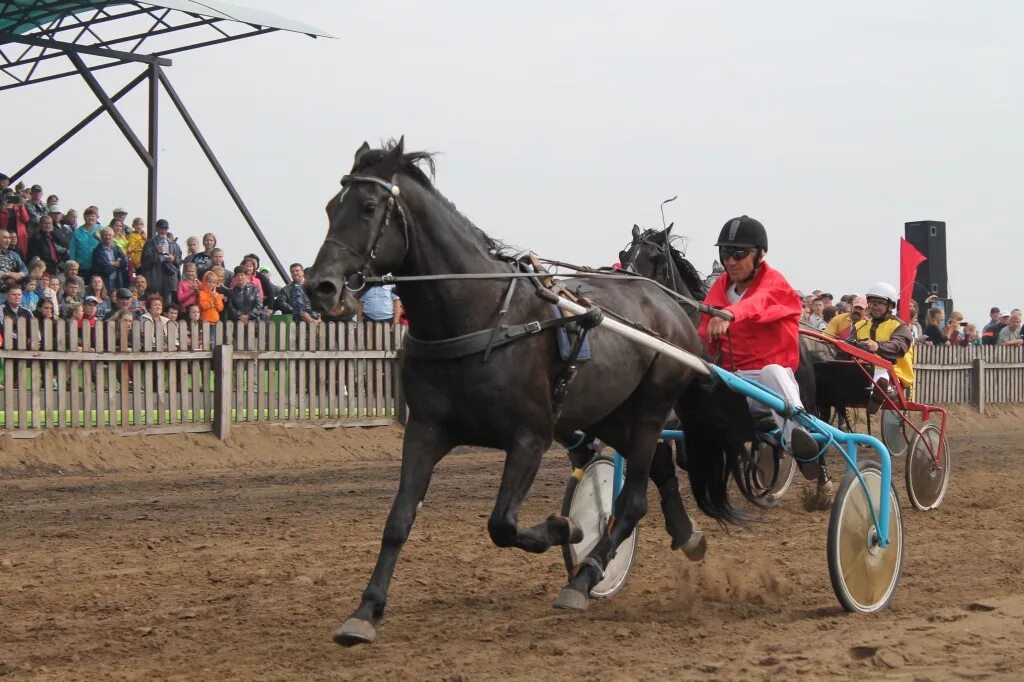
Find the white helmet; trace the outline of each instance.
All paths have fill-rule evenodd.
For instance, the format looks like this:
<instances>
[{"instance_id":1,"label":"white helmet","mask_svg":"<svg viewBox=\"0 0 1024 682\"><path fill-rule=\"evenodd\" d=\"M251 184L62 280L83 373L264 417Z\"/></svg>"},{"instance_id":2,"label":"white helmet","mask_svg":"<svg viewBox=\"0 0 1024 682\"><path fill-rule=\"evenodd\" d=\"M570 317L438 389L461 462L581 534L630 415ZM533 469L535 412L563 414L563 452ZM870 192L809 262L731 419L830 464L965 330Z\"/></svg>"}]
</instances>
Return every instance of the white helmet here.
<instances>
[{"instance_id":1,"label":"white helmet","mask_svg":"<svg viewBox=\"0 0 1024 682\"><path fill-rule=\"evenodd\" d=\"M867 290L866 297L870 298L874 297L888 300L891 305L896 305L899 295L895 287L887 282L876 282Z\"/></svg>"}]
</instances>

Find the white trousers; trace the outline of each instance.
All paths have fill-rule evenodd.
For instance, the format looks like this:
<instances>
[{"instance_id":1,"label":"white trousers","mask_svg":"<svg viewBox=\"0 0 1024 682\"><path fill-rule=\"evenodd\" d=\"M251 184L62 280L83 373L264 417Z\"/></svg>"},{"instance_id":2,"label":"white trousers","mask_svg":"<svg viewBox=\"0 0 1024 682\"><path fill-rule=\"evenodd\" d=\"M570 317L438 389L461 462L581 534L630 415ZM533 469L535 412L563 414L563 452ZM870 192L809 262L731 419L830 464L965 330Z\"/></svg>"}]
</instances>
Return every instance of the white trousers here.
<instances>
[{"instance_id":1,"label":"white trousers","mask_svg":"<svg viewBox=\"0 0 1024 682\"><path fill-rule=\"evenodd\" d=\"M739 370L735 373L744 378L753 380L776 392L796 407L803 407L800 397L798 385L793 371L789 368L774 364L766 366L760 370ZM795 423L770 410L763 404L749 397L748 403L751 413L755 415L765 415L770 412L783 435L783 442L788 444Z\"/></svg>"}]
</instances>

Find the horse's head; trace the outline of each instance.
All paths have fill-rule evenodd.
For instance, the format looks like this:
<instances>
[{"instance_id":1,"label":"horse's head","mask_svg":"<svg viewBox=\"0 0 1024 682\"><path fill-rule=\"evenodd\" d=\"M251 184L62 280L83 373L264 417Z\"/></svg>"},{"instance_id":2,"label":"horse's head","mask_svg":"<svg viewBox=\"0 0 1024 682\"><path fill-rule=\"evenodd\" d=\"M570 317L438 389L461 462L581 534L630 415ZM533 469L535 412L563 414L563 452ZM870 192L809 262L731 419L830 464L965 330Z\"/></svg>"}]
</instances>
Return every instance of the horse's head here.
<instances>
[{"instance_id":1,"label":"horse's head","mask_svg":"<svg viewBox=\"0 0 1024 682\"><path fill-rule=\"evenodd\" d=\"M635 224L632 230L632 239L619 254L620 263L623 269L671 285L670 267L669 238L673 225L669 225L665 230L659 231L652 229L642 230Z\"/></svg>"},{"instance_id":2,"label":"horse's head","mask_svg":"<svg viewBox=\"0 0 1024 682\"><path fill-rule=\"evenodd\" d=\"M701 276L693 266L673 244L680 237L673 237L671 233L674 224L670 224L666 229L660 231L653 229L641 230L637 225L633 226L631 242L618 254L623 269L654 280L682 294L690 296L702 301L708 291Z\"/></svg>"},{"instance_id":3,"label":"horse's head","mask_svg":"<svg viewBox=\"0 0 1024 682\"><path fill-rule=\"evenodd\" d=\"M410 160L404 152L404 138L382 149L371 149L365 141L356 152L351 172L341 179L342 189L327 203L328 233L304 284L312 306L319 311L344 317L355 313L359 298L365 290L365 277L376 276L399 270L408 249L407 211L398 184L399 173Z\"/></svg>"}]
</instances>

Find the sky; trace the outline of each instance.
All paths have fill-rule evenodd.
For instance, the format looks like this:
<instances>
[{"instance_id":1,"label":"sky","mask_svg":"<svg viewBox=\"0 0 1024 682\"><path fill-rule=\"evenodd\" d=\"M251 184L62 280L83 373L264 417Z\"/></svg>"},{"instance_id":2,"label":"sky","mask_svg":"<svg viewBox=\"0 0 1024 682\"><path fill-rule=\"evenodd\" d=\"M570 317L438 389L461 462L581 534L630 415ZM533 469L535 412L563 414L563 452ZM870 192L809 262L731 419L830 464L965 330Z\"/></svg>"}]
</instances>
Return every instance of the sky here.
<instances>
[{"instance_id":1,"label":"sky","mask_svg":"<svg viewBox=\"0 0 1024 682\"><path fill-rule=\"evenodd\" d=\"M839 3L801 2L580 1L496 3L449 1L248 0L242 4L301 20L338 37L331 41L282 32L175 55L167 73L282 261L311 263L327 230L324 209L359 144L405 135L407 148L439 151L437 186L488 234L550 258L593 265L612 264L634 225L660 227L660 202L676 194L665 215L688 240L687 256L705 273L711 268L718 231L726 220L745 213L762 221L770 234L768 259L798 289L862 294L875 280L897 282L899 242L906 220L945 220L950 294L969 321L986 322L989 306L1024 307L1020 194L1024 181L1024 41L1024 4L1014 0L974 3L927 1ZM258 245L165 95L161 103L159 211L179 237L213 231L232 263ZM99 205L104 217L117 205L145 216L145 171L108 117L102 117L25 178L59 195L65 206ZM2 93L8 132L0 145L0 170L11 173L97 105L81 79L70 79ZM125 113L145 140L145 89L122 100ZM137 66L98 71L98 78L112 92L136 75Z\"/></svg>"}]
</instances>

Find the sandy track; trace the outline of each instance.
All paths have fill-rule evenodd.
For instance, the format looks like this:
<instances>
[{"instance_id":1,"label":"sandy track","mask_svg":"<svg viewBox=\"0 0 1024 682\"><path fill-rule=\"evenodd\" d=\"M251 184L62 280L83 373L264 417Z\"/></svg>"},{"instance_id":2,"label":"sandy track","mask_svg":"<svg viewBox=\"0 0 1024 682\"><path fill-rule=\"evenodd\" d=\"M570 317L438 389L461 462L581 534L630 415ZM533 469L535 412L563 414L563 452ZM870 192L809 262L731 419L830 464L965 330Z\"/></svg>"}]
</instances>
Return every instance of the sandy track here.
<instances>
[{"instance_id":1,"label":"sandy track","mask_svg":"<svg viewBox=\"0 0 1024 682\"><path fill-rule=\"evenodd\" d=\"M212 470L194 457L162 463L155 472L31 477L10 468L0 486L0 676L63 679L125 678L230 679L356 679L631 678L770 679L781 675L844 678L947 679L1014 678L1024 662L1024 509L1024 455L1017 436L975 434L950 438L957 459L952 486L941 511L925 514L905 509L907 560L892 610L873 617L842 613L829 585L825 553L827 512L804 512L796 492L746 530L709 528L709 560L694 566L668 550L656 501L642 527L639 562L625 591L579 616L556 611L550 605L565 579L559 552L538 556L492 547L485 526L498 485L499 459L492 453L457 453L443 462L396 574L386 619L374 646L347 650L330 644L330 634L357 602L377 552L381 528L397 481L397 429L255 436L236 451L231 470ZM521 520L533 524L559 506L568 469L563 456L552 451L542 469ZM289 439L321 456L286 452ZM257 443L279 456L269 464Z\"/></svg>"}]
</instances>

